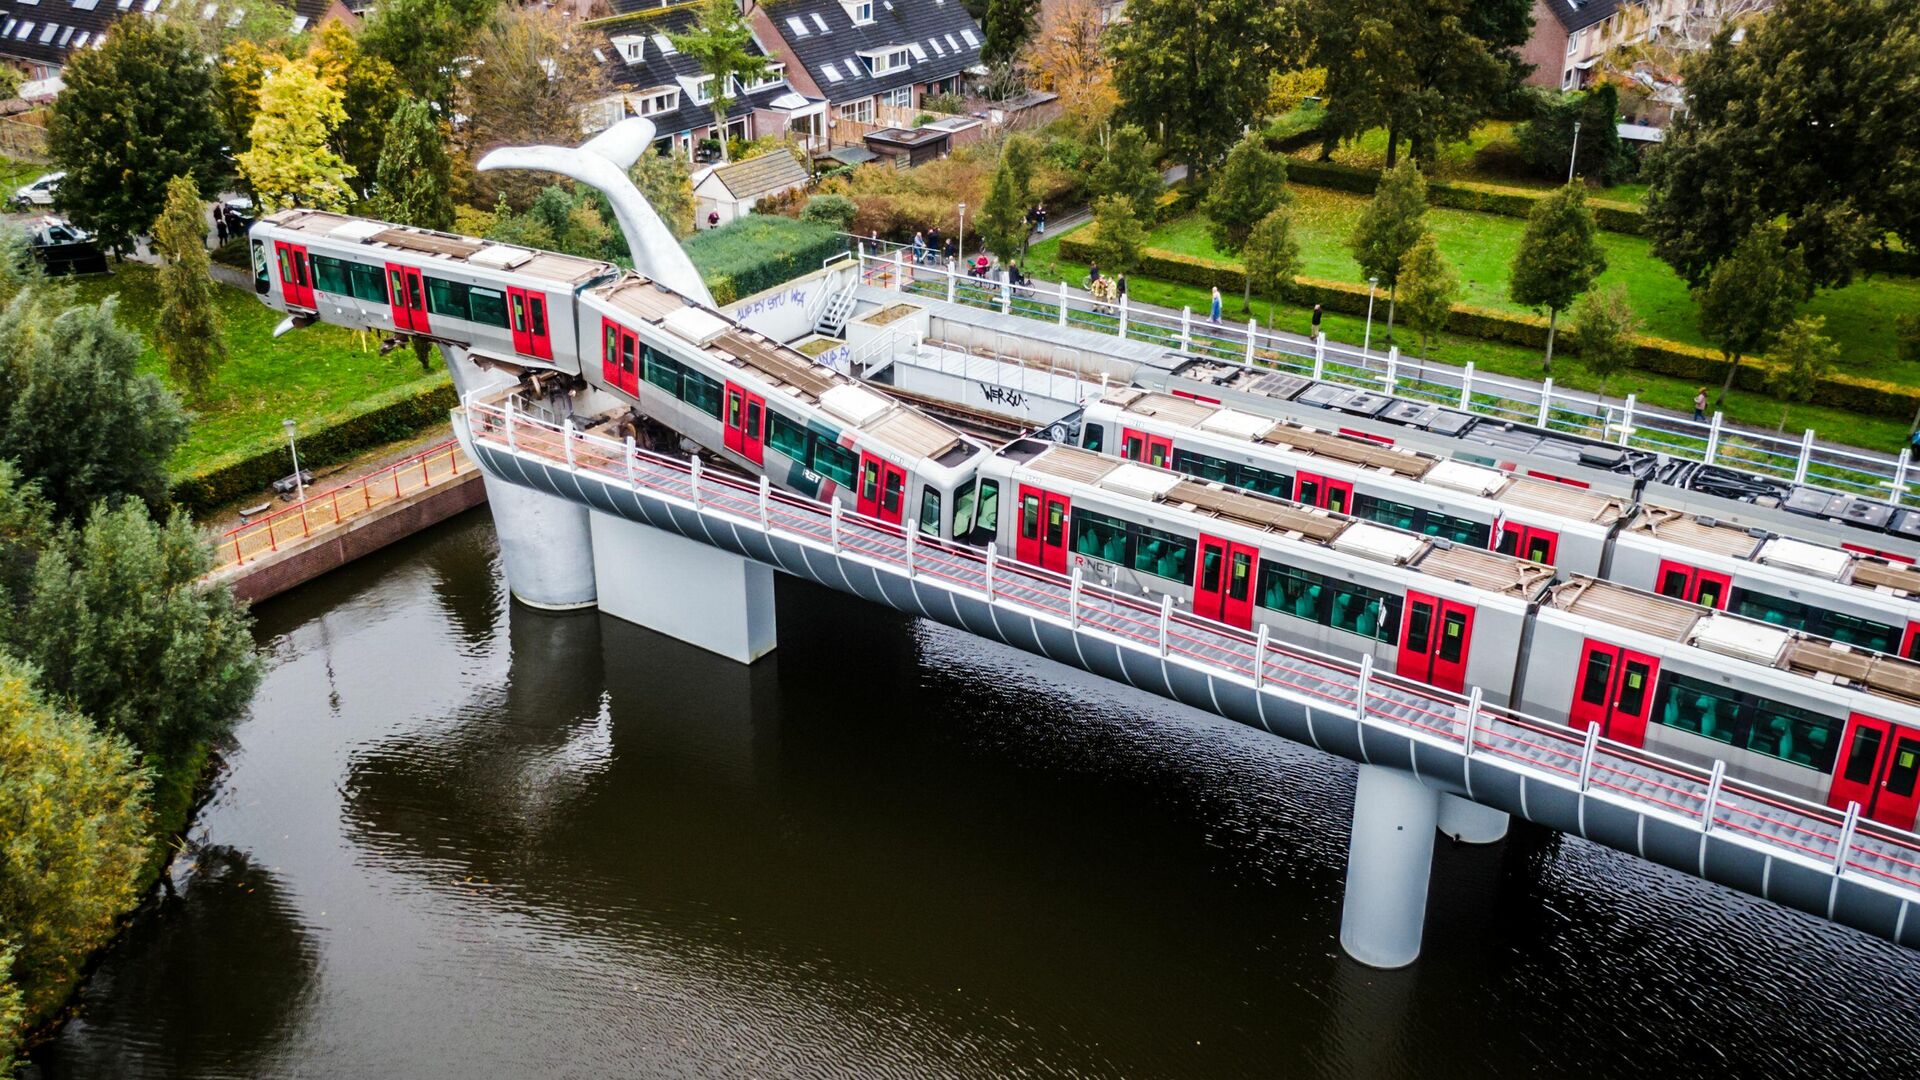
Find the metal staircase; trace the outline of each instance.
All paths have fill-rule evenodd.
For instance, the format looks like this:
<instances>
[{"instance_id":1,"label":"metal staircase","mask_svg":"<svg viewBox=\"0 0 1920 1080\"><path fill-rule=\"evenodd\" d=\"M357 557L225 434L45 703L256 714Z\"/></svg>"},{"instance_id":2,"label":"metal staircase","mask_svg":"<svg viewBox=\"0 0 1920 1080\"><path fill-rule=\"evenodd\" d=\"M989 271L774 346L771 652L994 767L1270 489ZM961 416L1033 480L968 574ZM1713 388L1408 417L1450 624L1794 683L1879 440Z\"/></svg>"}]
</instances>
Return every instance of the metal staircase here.
<instances>
[{"instance_id":1,"label":"metal staircase","mask_svg":"<svg viewBox=\"0 0 1920 1080\"><path fill-rule=\"evenodd\" d=\"M849 277L846 285L826 302L814 325L815 333L822 336L837 338L843 337L845 326L855 307L855 287L858 282L858 274Z\"/></svg>"}]
</instances>

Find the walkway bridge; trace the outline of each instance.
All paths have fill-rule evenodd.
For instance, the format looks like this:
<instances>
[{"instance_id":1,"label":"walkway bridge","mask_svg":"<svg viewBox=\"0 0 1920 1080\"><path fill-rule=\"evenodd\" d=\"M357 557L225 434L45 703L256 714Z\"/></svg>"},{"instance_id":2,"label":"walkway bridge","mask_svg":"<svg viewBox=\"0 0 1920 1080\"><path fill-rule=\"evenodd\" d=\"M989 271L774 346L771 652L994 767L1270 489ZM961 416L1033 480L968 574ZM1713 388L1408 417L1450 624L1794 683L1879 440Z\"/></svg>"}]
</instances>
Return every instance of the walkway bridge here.
<instances>
[{"instance_id":1,"label":"walkway bridge","mask_svg":"<svg viewBox=\"0 0 1920 1080\"><path fill-rule=\"evenodd\" d=\"M687 545L766 574L770 568L1019 648L1361 763L1341 937L1351 955L1375 966L1400 966L1418 955L1434 833L1451 796L1511 814L1912 947L1920 942L1920 837L1838 812L1552 723L1374 671L1370 662L1353 663L1127 597L1079 579L999 559L997 552L932 540L823 504L702 469L698 460L663 456L533 415L515 391L469 394L455 414L455 429L473 459L491 478L591 510L603 608L619 614L607 554L598 550L602 527L621 530L618 564L686 558L645 544ZM676 566L644 590L685 592Z\"/></svg>"}]
</instances>

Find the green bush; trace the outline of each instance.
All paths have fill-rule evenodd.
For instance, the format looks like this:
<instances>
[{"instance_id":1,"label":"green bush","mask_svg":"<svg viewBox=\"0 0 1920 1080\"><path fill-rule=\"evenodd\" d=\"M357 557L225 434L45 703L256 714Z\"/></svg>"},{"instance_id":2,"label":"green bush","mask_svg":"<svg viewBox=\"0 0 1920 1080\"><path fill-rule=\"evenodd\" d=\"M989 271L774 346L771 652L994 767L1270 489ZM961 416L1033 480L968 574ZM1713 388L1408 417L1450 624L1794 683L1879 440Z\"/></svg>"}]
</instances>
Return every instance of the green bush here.
<instances>
[{"instance_id":1,"label":"green bush","mask_svg":"<svg viewBox=\"0 0 1920 1080\"><path fill-rule=\"evenodd\" d=\"M844 233L850 226L858 208L851 198L841 195L826 194L809 197L799 214L799 220L823 225Z\"/></svg>"},{"instance_id":2,"label":"green bush","mask_svg":"<svg viewBox=\"0 0 1920 1080\"><path fill-rule=\"evenodd\" d=\"M1920 389L1844 374L1832 374L1821 379L1812 399L1813 403L1873 415L1908 418L1920 407ZM1144 247L1135 276L1205 288L1219 287L1224 295L1241 291L1244 273L1236 264ZM1725 377L1725 361L1715 351L1657 338L1637 337L1632 367L1701 384ZM1447 325L1451 333L1544 350L1548 323L1544 317L1495 311L1457 303ZM1369 291L1363 286L1309 278L1297 278L1292 295L1302 305L1319 304L1331 311L1360 316L1366 312ZM1060 257L1083 264L1091 261L1091 225L1061 239ZM1736 388L1764 394L1768 364L1749 357L1736 375ZM1562 335L1555 348L1578 356L1577 346Z\"/></svg>"},{"instance_id":3,"label":"green bush","mask_svg":"<svg viewBox=\"0 0 1920 1080\"><path fill-rule=\"evenodd\" d=\"M248 239L243 235L232 238L212 251L211 258L213 262L245 270L251 270Z\"/></svg>"},{"instance_id":4,"label":"green bush","mask_svg":"<svg viewBox=\"0 0 1920 1080\"><path fill-rule=\"evenodd\" d=\"M701 232L685 241L685 249L712 291L716 303L725 304L763 291L819 268L825 259L847 250L847 240L829 226L782 217L756 214L735 220L718 229Z\"/></svg>"},{"instance_id":5,"label":"green bush","mask_svg":"<svg viewBox=\"0 0 1920 1080\"><path fill-rule=\"evenodd\" d=\"M299 437L302 467L312 468L343 460L367 449L406 437L420 430L446 420L448 412L458 404L458 394L450 382L426 391L378 396L373 408L329 418L318 431ZM171 498L176 505L201 513L239 499L266 491L273 481L289 475L292 470L285 446L215 461L196 474L173 481Z\"/></svg>"}]
</instances>

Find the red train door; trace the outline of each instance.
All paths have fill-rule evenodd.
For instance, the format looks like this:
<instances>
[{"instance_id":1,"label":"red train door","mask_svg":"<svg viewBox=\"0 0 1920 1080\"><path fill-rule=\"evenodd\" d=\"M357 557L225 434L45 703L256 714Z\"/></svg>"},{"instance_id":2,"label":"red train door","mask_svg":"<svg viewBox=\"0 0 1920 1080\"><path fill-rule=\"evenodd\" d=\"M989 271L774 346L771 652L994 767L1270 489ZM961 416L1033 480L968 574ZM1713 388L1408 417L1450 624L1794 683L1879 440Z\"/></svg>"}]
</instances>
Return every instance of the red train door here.
<instances>
[{"instance_id":1,"label":"red train door","mask_svg":"<svg viewBox=\"0 0 1920 1080\"><path fill-rule=\"evenodd\" d=\"M1905 628L1900 648L1900 656L1909 659L1920 660L1920 622L1910 621Z\"/></svg>"},{"instance_id":2,"label":"red train door","mask_svg":"<svg viewBox=\"0 0 1920 1080\"><path fill-rule=\"evenodd\" d=\"M1063 573L1067 573L1067 522L1071 504L1067 497L1022 484L1020 488L1019 516L1016 537L1016 558L1022 562Z\"/></svg>"},{"instance_id":3,"label":"red train door","mask_svg":"<svg viewBox=\"0 0 1920 1080\"><path fill-rule=\"evenodd\" d=\"M315 310L315 301L309 267L307 249L303 246L276 241L275 245L278 258L283 294L287 304Z\"/></svg>"},{"instance_id":4,"label":"red train door","mask_svg":"<svg viewBox=\"0 0 1920 1080\"><path fill-rule=\"evenodd\" d=\"M507 292L510 314L510 326L515 350L523 354L545 359L552 359L551 330L548 320L546 302L544 293L521 288L507 287Z\"/></svg>"},{"instance_id":5,"label":"red train door","mask_svg":"<svg viewBox=\"0 0 1920 1080\"><path fill-rule=\"evenodd\" d=\"M763 458L762 425L765 411L763 398L729 381L725 384L723 416L725 447L740 454L756 464L762 464Z\"/></svg>"},{"instance_id":6,"label":"red train door","mask_svg":"<svg viewBox=\"0 0 1920 1080\"><path fill-rule=\"evenodd\" d=\"M905 499L906 475L903 468L862 451L860 458L858 482L856 491L857 509L859 513L896 525L902 523Z\"/></svg>"},{"instance_id":7,"label":"red train door","mask_svg":"<svg viewBox=\"0 0 1920 1080\"><path fill-rule=\"evenodd\" d=\"M389 262L386 266L393 321L397 329L420 333L430 333L423 280L420 270Z\"/></svg>"},{"instance_id":8,"label":"red train door","mask_svg":"<svg viewBox=\"0 0 1920 1080\"><path fill-rule=\"evenodd\" d=\"M1658 669L1657 659L1599 641L1588 640L1585 644L1577 672L1569 716L1571 726L1583 731L1598 724L1602 735L1613 740L1637 746L1642 744L1649 713L1651 693Z\"/></svg>"},{"instance_id":9,"label":"red train door","mask_svg":"<svg viewBox=\"0 0 1920 1080\"><path fill-rule=\"evenodd\" d=\"M1555 531L1504 521L1499 533L1497 547L1500 553L1512 555L1534 562L1549 565L1554 564L1558 535Z\"/></svg>"},{"instance_id":10,"label":"red train door","mask_svg":"<svg viewBox=\"0 0 1920 1080\"><path fill-rule=\"evenodd\" d=\"M1913 829L1920 806L1920 793L1915 784L1920 771L1920 731L1855 712L1850 717L1834 776L1828 804L1843 809L1851 802L1859 803L1863 815L1875 821L1905 829Z\"/></svg>"},{"instance_id":11,"label":"red train door","mask_svg":"<svg viewBox=\"0 0 1920 1080\"><path fill-rule=\"evenodd\" d=\"M1252 628L1252 585L1257 568L1258 548L1202 534L1199 539L1199 557L1195 575L1193 609L1196 614L1240 628Z\"/></svg>"},{"instance_id":12,"label":"red train door","mask_svg":"<svg viewBox=\"0 0 1920 1080\"><path fill-rule=\"evenodd\" d=\"M1664 595L1682 599L1716 609L1726 609L1731 580L1729 575L1692 567L1670 560L1662 560L1656 578L1656 591Z\"/></svg>"},{"instance_id":13,"label":"red train door","mask_svg":"<svg viewBox=\"0 0 1920 1080\"><path fill-rule=\"evenodd\" d=\"M1163 468L1170 467L1171 455L1171 437L1159 436L1129 428L1123 428L1121 446L1123 458Z\"/></svg>"},{"instance_id":14,"label":"red train door","mask_svg":"<svg viewBox=\"0 0 1920 1080\"><path fill-rule=\"evenodd\" d=\"M1351 483L1339 479L1302 472L1296 478L1296 500L1305 504L1331 510L1338 513L1349 513L1352 505L1353 488Z\"/></svg>"},{"instance_id":15,"label":"red train door","mask_svg":"<svg viewBox=\"0 0 1920 1080\"><path fill-rule=\"evenodd\" d=\"M638 339L634 332L608 319L603 319L603 377L609 386L637 395L639 378L639 355Z\"/></svg>"},{"instance_id":16,"label":"red train door","mask_svg":"<svg viewBox=\"0 0 1920 1080\"><path fill-rule=\"evenodd\" d=\"M1397 668L1397 674L1457 692L1463 690L1472 630L1474 608L1449 600L1409 591Z\"/></svg>"}]
</instances>

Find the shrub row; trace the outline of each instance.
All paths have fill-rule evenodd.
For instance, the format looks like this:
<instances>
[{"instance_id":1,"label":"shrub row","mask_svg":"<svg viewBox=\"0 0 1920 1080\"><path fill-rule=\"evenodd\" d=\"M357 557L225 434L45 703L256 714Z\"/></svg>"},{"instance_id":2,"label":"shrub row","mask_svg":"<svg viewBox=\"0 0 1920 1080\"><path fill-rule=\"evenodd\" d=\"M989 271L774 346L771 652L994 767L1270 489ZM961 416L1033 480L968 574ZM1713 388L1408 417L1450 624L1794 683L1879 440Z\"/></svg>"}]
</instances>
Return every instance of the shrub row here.
<instances>
[{"instance_id":1,"label":"shrub row","mask_svg":"<svg viewBox=\"0 0 1920 1080\"><path fill-rule=\"evenodd\" d=\"M299 445L302 467L313 468L339 461L371 448L403 438L447 419L448 412L458 404L458 396L450 380L425 390L402 389L375 397L371 407L329 416L318 430L300 435ZM174 481L171 494L175 504L200 513L267 490L271 483L292 473L285 446L274 447L215 461L197 473Z\"/></svg>"},{"instance_id":2,"label":"shrub row","mask_svg":"<svg viewBox=\"0 0 1920 1080\"><path fill-rule=\"evenodd\" d=\"M846 250L846 239L828 226L774 215L752 214L717 229L697 233L685 242L686 251L705 279L717 303L724 306L743 296L755 295L820 267L823 260Z\"/></svg>"},{"instance_id":3,"label":"shrub row","mask_svg":"<svg viewBox=\"0 0 1920 1080\"><path fill-rule=\"evenodd\" d=\"M1856 412L1908 419L1920 408L1920 389L1837 373L1821 379L1813 395L1814 403ZM1145 277L1236 294L1244 288L1244 273L1236 264L1145 247L1136 273ZM1633 367L1702 384L1715 384L1725 376L1725 362L1715 351L1658 338L1638 338ZM1447 330L1463 335L1544 350L1549 320L1541 316L1509 313L1456 303ZM1369 292L1353 284L1299 277L1292 294L1301 304L1319 304L1328 310L1355 315L1365 314ZM1061 257L1083 263L1091 261L1090 225L1061 240ZM1765 394L1766 362L1749 358L1736 376L1736 387ZM1578 355L1577 343L1563 329L1556 342L1556 351Z\"/></svg>"},{"instance_id":4,"label":"shrub row","mask_svg":"<svg viewBox=\"0 0 1920 1080\"><path fill-rule=\"evenodd\" d=\"M1526 218L1545 192L1480 183L1428 179L1428 195L1430 204L1449 208L1521 218ZM1288 176L1291 181L1371 196L1379 178L1379 171L1326 162L1297 160L1288 162ZM1640 236L1644 231L1643 216L1637 207L1608 200L1588 200L1597 224L1604 230Z\"/></svg>"}]
</instances>

